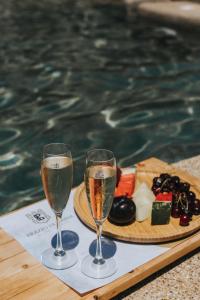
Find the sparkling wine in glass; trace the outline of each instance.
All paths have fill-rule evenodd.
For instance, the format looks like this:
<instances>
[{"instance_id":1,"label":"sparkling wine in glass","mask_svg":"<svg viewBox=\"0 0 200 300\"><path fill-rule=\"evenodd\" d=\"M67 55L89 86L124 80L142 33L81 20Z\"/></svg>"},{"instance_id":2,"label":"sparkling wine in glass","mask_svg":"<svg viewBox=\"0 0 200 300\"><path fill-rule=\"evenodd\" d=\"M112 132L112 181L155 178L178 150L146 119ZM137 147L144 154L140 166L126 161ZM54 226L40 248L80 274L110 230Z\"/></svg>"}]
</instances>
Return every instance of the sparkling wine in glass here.
<instances>
[{"instance_id":1,"label":"sparkling wine in glass","mask_svg":"<svg viewBox=\"0 0 200 300\"><path fill-rule=\"evenodd\" d=\"M44 146L42 163L41 168L42 181L45 194L49 204L55 214L56 219L57 231L57 240L56 249L51 248L44 251L42 255L42 260L43 264L50 268L55 269L64 269L68 268L72 266L77 262L77 258L75 253L73 250L65 251L62 244L61 223L62 215L68 201L72 185L73 175L73 166L71 153L68 146L64 144L60 143L53 143Z\"/></svg>"},{"instance_id":2,"label":"sparkling wine in glass","mask_svg":"<svg viewBox=\"0 0 200 300\"><path fill-rule=\"evenodd\" d=\"M94 258L89 255L85 257L82 263L82 272L86 275L93 278L103 278L108 277L115 273L117 269L115 261L113 258L108 259L104 259L102 255L101 235L102 231L102 227L104 222L107 218L110 211L112 205L114 192L116 183L116 162L113 154L111 151L103 149L94 149L87 153L86 161L85 182L86 192L89 205L91 213L96 225L97 237L96 250L96 254Z\"/></svg>"}]
</instances>

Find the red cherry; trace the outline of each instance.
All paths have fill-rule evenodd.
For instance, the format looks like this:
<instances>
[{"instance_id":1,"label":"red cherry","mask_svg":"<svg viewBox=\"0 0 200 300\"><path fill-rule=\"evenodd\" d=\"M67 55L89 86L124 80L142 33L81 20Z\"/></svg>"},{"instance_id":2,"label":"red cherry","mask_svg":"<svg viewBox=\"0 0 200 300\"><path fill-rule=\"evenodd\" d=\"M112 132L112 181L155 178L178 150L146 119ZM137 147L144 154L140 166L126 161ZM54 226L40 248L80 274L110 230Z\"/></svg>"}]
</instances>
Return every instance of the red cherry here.
<instances>
[{"instance_id":1,"label":"red cherry","mask_svg":"<svg viewBox=\"0 0 200 300\"><path fill-rule=\"evenodd\" d=\"M189 225L190 217L188 215L184 214L180 216L180 220L179 225L184 226L188 226Z\"/></svg>"}]
</instances>

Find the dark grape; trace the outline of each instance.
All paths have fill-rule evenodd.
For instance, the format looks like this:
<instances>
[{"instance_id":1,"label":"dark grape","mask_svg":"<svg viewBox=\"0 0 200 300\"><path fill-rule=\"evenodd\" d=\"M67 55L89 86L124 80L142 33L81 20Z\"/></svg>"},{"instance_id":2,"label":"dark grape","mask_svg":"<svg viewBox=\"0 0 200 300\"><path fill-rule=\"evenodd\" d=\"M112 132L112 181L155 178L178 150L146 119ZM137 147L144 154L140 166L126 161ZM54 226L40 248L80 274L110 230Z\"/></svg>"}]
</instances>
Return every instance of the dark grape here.
<instances>
[{"instance_id":1,"label":"dark grape","mask_svg":"<svg viewBox=\"0 0 200 300\"><path fill-rule=\"evenodd\" d=\"M166 173L162 173L161 175L160 173L160 177L163 181L164 180L171 177L170 175Z\"/></svg>"},{"instance_id":2,"label":"dark grape","mask_svg":"<svg viewBox=\"0 0 200 300\"><path fill-rule=\"evenodd\" d=\"M194 192L190 191L187 192L187 197L189 202L194 202L196 198L196 196Z\"/></svg>"},{"instance_id":3,"label":"dark grape","mask_svg":"<svg viewBox=\"0 0 200 300\"><path fill-rule=\"evenodd\" d=\"M191 213L193 211L194 203L189 202L188 205L188 209Z\"/></svg>"},{"instance_id":4,"label":"dark grape","mask_svg":"<svg viewBox=\"0 0 200 300\"><path fill-rule=\"evenodd\" d=\"M176 184L175 186L174 182L170 181L168 185L169 186L169 190L173 192L174 190L175 192Z\"/></svg>"},{"instance_id":5,"label":"dark grape","mask_svg":"<svg viewBox=\"0 0 200 300\"><path fill-rule=\"evenodd\" d=\"M177 188L178 187L180 182L180 178L177 176L173 176L172 175L171 180L174 184Z\"/></svg>"},{"instance_id":6,"label":"dark grape","mask_svg":"<svg viewBox=\"0 0 200 300\"><path fill-rule=\"evenodd\" d=\"M196 199L193 204L193 214L195 215L199 215L200 213L200 200L198 199Z\"/></svg>"},{"instance_id":7,"label":"dark grape","mask_svg":"<svg viewBox=\"0 0 200 300\"><path fill-rule=\"evenodd\" d=\"M167 192L167 193L171 191L169 187L167 185L162 188L162 192Z\"/></svg>"},{"instance_id":8,"label":"dark grape","mask_svg":"<svg viewBox=\"0 0 200 300\"><path fill-rule=\"evenodd\" d=\"M186 208L185 210L185 214L190 218L188 219L192 220L193 213L192 212L189 208L188 211Z\"/></svg>"},{"instance_id":9,"label":"dark grape","mask_svg":"<svg viewBox=\"0 0 200 300\"><path fill-rule=\"evenodd\" d=\"M151 189L154 194L155 195L156 195L160 192L160 188L156 187L157 186L152 186L152 188Z\"/></svg>"},{"instance_id":10,"label":"dark grape","mask_svg":"<svg viewBox=\"0 0 200 300\"><path fill-rule=\"evenodd\" d=\"M153 180L153 185L157 187L160 187L162 185L162 181L160 177L155 177Z\"/></svg>"},{"instance_id":11,"label":"dark grape","mask_svg":"<svg viewBox=\"0 0 200 300\"><path fill-rule=\"evenodd\" d=\"M190 184L186 182L183 182L179 183L179 190L182 192L188 192L190 188Z\"/></svg>"},{"instance_id":12,"label":"dark grape","mask_svg":"<svg viewBox=\"0 0 200 300\"><path fill-rule=\"evenodd\" d=\"M160 177L154 177L153 180L153 184L154 186L157 182L157 179Z\"/></svg>"}]
</instances>

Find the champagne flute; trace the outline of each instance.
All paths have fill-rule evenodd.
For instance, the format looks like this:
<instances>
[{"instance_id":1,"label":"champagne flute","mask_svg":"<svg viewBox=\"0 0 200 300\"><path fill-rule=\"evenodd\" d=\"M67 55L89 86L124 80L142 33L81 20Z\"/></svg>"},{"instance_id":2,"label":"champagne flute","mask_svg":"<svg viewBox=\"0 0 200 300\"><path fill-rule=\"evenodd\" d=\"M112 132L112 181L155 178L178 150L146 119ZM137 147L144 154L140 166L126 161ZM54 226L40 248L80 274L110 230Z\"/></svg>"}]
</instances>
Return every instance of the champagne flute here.
<instances>
[{"instance_id":1,"label":"champagne flute","mask_svg":"<svg viewBox=\"0 0 200 300\"><path fill-rule=\"evenodd\" d=\"M49 204L55 214L56 218L57 232L57 242L55 250L52 248L45 250L42 254L42 263L48 267L54 269L65 269L70 267L74 265L77 261L77 257L74 251L72 250L66 252L63 248L62 241L61 229L61 225L62 215L67 203L70 193L72 185L73 175L73 171L72 158L71 153L68 146L62 143L52 143L44 146L43 153L43 158L41 166L41 170L42 180L44 191Z\"/></svg>"},{"instance_id":2,"label":"champagne flute","mask_svg":"<svg viewBox=\"0 0 200 300\"><path fill-rule=\"evenodd\" d=\"M86 275L93 278L103 278L108 277L115 273L117 269L116 264L114 259L112 258L105 260L102 255L101 235L102 231L102 226L104 222L107 218L110 211L112 205L114 192L116 183L116 161L112 152L108 150L104 149L96 149L88 151L86 159L85 184L87 197L91 213L96 225L97 236L96 249L96 254L94 258L89 255L84 258L82 264L82 272Z\"/></svg>"}]
</instances>

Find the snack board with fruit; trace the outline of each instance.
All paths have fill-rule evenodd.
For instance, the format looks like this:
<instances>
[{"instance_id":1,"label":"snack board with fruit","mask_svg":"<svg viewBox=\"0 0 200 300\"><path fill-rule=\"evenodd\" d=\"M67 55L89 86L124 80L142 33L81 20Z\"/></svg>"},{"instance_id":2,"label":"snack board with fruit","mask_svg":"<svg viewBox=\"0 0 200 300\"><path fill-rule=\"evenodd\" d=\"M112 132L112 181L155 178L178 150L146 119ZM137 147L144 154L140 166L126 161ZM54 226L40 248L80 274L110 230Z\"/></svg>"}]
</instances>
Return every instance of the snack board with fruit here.
<instances>
[{"instance_id":1,"label":"snack board with fruit","mask_svg":"<svg viewBox=\"0 0 200 300\"><path fill-rule=\"evenodd\" d=\"M198 198L200 197L200 179L196 178L181 170L173 167L164 162L154 158L149 159L136 165L136 172L130 169L118 170L118 184L116 190L116 196L108 219L103 226L103 233L122 240L144 243L156 243L178 239L187 236L200 229L200 207ZM87 201L83 183L77 190L74 205L76 213L85 224L94 229L95 225L92 219L87 205Z\"/></svg>"},{"instance_id":2,"label":"snack board with fruit","mask_svg":"<svg viewBox=\"0 0 200 300\"><path fill-rule=\"evenodd\" d=\"M142 183L135 191L134 189L136 177L134 173L124 174L124 169L118 171L118 178L115 196L109 218L110 222L117 225L129 224L134 221L143 221L149 217L151 212L151 225L162 225L170 223L170 215L175 218L180 218L179 224L182 226L188 226L191 220L193 215L200 215L200 200L196 198L196 196L194 192L190 190L190 184L187 182L182 182L179 176L171 176L167 173L163 173L153 178L151 191L145 183Z\"/></svg>"}]
</instances>

